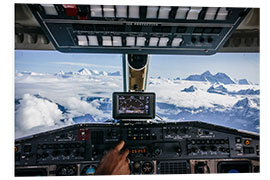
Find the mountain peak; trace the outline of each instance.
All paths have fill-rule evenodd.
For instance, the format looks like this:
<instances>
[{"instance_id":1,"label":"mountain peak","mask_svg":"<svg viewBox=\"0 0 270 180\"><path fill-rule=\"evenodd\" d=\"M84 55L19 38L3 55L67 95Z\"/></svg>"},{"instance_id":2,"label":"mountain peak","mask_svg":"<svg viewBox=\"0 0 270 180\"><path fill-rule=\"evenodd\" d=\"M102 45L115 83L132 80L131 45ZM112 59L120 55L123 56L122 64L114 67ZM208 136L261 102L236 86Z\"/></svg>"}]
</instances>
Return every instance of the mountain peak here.
<instances>
[{"instance_id":1,"label":"mountain peak","mask_svg":"<svg viewBox=\"0 0 270 180\"><path fill-rule=\"evenodd\" d=\"M235 84L235 83L228 75L224 73L219 72L215 74L214 77L218 83L219 82L225 84Z\"/></svg>"},{"instance_id":2,"label":"mountain peak","mask_svg":"<svg viewBox=\"0 0 270 180\"><path fill-rule=\"evenodd\" d=\"M81 75L91 75L92 74L87 68L83 68L79 70L78 69L78 73Z\"/></svg>"},{"instance_id":3,"label":"mountain peak","mask_svg":"<svg viewBox=\"0 0 270 180\"><path fill-rule=\"evenodd\" d=\"M209 70L206 71L200 75L207 76L213 76Z\"/></svg>"},{"instance_id":4,"label":"mountain peak","mask_svg":"<svg viewBox=\"0 0 270 180\"><path fill-rule=\"evenodd\" d=\"M243 85L249 85L249 81L248 83L247 79L240 79L239 81L238 79L238 84Z\"/></svg>"},{"instance_id":5,"label":"mountain peak","mask_svg":"<svg viewBox=\"0 0 270 180\"><path fill-rule=\"evenodd\" d=\"M196 92L194 91L198 89L192 85L192 86L189 87L182 90L181 92Z\"/></svg>"}]
</instances>

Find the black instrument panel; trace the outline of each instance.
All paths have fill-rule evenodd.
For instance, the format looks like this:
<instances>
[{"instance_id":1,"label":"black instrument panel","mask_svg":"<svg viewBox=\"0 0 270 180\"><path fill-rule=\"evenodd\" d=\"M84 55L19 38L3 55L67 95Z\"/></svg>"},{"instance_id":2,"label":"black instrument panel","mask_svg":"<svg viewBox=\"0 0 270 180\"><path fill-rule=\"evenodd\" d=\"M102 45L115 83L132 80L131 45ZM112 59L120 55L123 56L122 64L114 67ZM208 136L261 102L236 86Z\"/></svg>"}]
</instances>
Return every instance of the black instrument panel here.
<instances>
[{"instance_id":1,"label":"black instrument panel","mask_svg":"<svg viewBox=\"0 0 270 180\"><path fill-rule=\"evenodd\" d=\"M80 124L39 134L26 138L19 139L15 141L15 175L17 176L41 174L46 175L87 175L94 174L99 162L103 155L117 144L121 140L126 140L125 148L129 149L130 168L132 174L183 174L200 172L200 168L206 164L210 165L213 164L221 168L219 172L223 173L230 168L226 164L236 162L232 166L239 166L239 172L245 171L254 172L256 162L259 167L259 136L251 133L246 133L231 129L199 122L179 122L177 123L139 124ZM198 162L204 160L203 162Z\"/></svg>"}]
</instances>

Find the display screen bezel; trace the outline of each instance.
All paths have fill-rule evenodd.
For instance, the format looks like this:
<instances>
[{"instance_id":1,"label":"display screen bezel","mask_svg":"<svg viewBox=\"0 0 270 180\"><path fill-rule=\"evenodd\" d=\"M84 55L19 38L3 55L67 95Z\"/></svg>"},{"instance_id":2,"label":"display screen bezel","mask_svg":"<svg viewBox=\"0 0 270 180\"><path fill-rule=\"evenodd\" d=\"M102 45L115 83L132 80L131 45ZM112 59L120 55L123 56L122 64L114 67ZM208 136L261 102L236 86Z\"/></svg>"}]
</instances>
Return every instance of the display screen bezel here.
<instances>
[{"instance_id":1,"label":"display screen bezel","mask_svg":"<svg viewBox=\"0 0 270 180\"><path fill-rule=\"evenodd\" d=\"M113 118L116 119L154 119L155 117L155 93L151 92L114 92L113 95ZM119 113L119 97L122 96L145 96L150 97L149 100L149 111L147 114L135 113Z\"/></svg>"}]
</instances>

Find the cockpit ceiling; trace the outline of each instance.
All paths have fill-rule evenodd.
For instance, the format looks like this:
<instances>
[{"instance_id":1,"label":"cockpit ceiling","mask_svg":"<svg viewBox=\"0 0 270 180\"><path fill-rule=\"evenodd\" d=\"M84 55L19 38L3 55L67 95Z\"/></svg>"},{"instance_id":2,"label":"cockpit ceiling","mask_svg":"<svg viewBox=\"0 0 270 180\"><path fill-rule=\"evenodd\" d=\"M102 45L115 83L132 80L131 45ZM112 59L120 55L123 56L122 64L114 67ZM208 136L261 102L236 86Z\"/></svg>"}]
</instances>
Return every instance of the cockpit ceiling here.
<instances>
[{"instance_id":1,"label":"cockpit ceiling","mask_svg":"<svg viewBox=\"0 0 270 180\"><path fill-rule=\"evenodd\" d=\"M48 4L44 5L34 4L35 5L15 4L15 49L52 50L58 50L62 52L99 53L122 53L145 54L191 54L206 55L213 54L217 52L259 52L259 9L241 8L195 7L153 6L123 6L81 5L61 5L57 4L53 5Z\"/></svg>"}]
</instances>

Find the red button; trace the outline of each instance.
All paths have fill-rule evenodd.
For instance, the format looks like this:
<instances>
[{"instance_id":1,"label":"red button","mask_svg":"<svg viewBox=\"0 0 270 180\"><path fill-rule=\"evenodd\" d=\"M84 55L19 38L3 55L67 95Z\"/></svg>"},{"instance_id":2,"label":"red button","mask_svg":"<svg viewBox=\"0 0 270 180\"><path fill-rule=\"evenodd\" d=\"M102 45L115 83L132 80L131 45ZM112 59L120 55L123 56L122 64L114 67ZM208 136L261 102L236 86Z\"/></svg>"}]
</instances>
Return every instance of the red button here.
<instances>
[{"instance_id":1,"label":"red button","mask_svg":"<svg viewBox=\"0 0 270 180\"><path fill-rule=\"evenodd\" d=\"M75 5L67 4L63 4L63 6L65 10L66 15L69 16L76 16L78 12L77 6Z\"/></svg>"}]
</instances>

